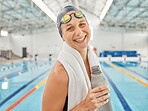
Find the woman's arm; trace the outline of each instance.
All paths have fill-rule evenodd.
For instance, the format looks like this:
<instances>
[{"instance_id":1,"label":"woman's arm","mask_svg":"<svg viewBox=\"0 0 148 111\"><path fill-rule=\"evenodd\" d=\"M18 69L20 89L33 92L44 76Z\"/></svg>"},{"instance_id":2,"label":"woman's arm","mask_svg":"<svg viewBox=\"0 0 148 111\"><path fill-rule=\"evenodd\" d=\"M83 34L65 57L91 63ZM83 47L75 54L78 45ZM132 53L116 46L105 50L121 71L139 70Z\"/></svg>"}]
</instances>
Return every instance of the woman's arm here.
<instances>
[{"instance_id":1,"label":"woman's arm","mask_svg":"<svg viewBox=\"0 0 148 111\"><path fill-rule=\"evenodd\" d=\"M44 90L42 104L42 111L62 111L65 103L66 97L68 94L68 76L66 71L64 67L58 62L57 62L52 69L50 73ZM109 94L109 90L107 86L105 84L104 86L100 86L93 89L90 89L88 92L86 99L72 109L71 111L93 111L103 105L107 103L108 102Z\"/></svg>"},{"instance_id":2,"label":"woman's arm","mask_svg":"<svg viewBox=\"0 0 148 111\"><path fill-rule=\"evenodd\" d=\"M62 111L65 103L66 97L68 93L68 77L67 73L65 69L60 62L57 61L53 67L51 71L47 80L43 94L42 105L42 111Z\"/></svg>"}]
</instances>

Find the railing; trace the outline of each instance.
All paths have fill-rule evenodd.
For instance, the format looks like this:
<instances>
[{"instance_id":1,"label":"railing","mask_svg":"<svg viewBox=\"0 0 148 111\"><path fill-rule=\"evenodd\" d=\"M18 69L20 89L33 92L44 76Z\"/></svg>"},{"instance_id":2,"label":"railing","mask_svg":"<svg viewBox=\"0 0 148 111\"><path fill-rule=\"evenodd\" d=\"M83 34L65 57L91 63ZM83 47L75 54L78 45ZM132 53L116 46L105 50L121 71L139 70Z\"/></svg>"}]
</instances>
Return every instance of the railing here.
<instances>
[{"instance_id":1,"label":"railing","mask_svg":"<svg viewBox=\"0 0 148 111\"><path fill-rule=\"evenodd\" d=\"M10 59L12 56L12 50L0 50L0 57L7 58L5 59Z\"/></svg>"},{"instance_id":2,"label":"railing","mask_svg":"<svg viewBox=\"0 0 148 111\"><path fill-rule=\"evenodd\" d=\"M0 64L6 63L8 60L13 60L11 59L15 60L13 59L18 59L22 58L18 56L11 51L13 50L0 50Z\"/></svg>"}]
</instances>

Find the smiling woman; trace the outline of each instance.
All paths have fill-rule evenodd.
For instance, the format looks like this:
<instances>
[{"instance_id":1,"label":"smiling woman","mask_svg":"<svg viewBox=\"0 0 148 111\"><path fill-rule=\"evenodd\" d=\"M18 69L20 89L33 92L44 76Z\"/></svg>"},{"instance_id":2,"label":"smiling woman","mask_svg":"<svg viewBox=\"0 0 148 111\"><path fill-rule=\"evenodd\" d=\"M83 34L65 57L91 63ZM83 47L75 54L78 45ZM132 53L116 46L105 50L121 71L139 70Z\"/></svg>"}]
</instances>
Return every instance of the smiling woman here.
<instances>
[{"instance_id":1,"label":"smiling woman","mask_svg":"<svg viewBox=\"0 0 148 111\"><path fill-rule=\"evenodd\" d=\"M80 52L85 48L87 48L89 40L90 40L90 29L87 21L85 17L77 18L72 14L71 16L72 16L71 22L70 20L69 22L65 24L61 24L61 28L63 40L64 41L70 45L70 46L74 48ZM71 11L66 14L70 14L77 11Z\"/></svg>"},{"instance_id":2,"label":"smiling woman","mask_svg":"<svg viewBox=\"0 0 148 111\"><path fill-rule=\"evenodd\" d=\"M110 99L109 89L107 85L106 81L102 74L102 70L99 63L98 58L94 51L90 47L88 44L90 40L90 34L91 36L89 25L83 13L78 9L72 6L66 6L59 14L57 18L57 24L59 31L60 34L63 40L63 46L61 51L59 54L57 62L55 64L52 69L50 73L44 90L42 104L42 110L45 111L63 111L61 110L70 111L76 111L80 110L85 111L87 110L92 111L96 110L107 111L112 111L112 109ZM94 71L95 69L95 74L93 73Z\"/></svg>"}]
</instances>

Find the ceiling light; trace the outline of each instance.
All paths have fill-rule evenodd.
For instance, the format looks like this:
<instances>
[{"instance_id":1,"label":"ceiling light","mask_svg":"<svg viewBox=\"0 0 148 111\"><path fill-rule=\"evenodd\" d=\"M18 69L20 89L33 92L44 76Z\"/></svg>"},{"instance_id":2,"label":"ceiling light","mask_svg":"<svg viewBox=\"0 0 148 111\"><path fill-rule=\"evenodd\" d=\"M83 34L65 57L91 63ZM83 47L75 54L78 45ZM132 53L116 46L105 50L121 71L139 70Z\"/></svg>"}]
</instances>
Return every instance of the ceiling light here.
<instances>
[{"instance_id":1,"label":"ceiling light","mask_svg":"<svg viewBox=\"0 0 148 111\"><path fill-rule=\"evenodd\" d=\"M8 32L3 30L1 30L1 36L8 36Z\"/></svg>"},{"instance_id":2,"label":"ceiling light","mask_svg":"<svg viewBox=\"0 0 148 111\"><path fill-rule=\"evenodd\" d=\"M107 12L111 5L113 1L114 0L108 0L106 3L106 4L100 15L100 20L102 21L104 18Z\"/></svg>"},{"instance_id":3,"label":"ceiling light","mask_svg":"<svg viewBox=\"0 0 148 111\"><path fill-rule=\"evenodd\" d=\"M46 6L48 5L44 5L46 4L42 1L40 0L32 0L41 10L45 13L55 22L56 22L56 17L52 11Z\"/></svg>"}]
</instances>

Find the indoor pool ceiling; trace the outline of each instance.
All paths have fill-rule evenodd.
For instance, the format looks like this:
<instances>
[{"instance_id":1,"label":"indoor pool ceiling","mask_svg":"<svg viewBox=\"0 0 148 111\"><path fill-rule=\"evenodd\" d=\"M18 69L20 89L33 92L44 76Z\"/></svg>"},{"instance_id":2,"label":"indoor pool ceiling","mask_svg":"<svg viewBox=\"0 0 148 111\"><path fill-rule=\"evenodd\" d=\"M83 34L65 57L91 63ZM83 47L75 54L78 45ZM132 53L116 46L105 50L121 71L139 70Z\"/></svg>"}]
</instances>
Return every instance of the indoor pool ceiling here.
<instances>
[{"instance_id":1,"label":"indoor pool ceiling","mask_svg":"<svg viewBox=\"0 0 148 111\"><path fill-rule=\"evenodd\" d=\"M50 29L51 27L55 27L55 22L49 17L31 0L0 0L0 30L4 29L5 30L6 30L10 33L15 33L31 31L38 30ZM106 15L100 24L100 27L103 27L104 29L115 28L123 28L127 30L144 30L148 29L148 0L113 0L113 1ZM54 14L56 16L62 7L68 4L72 4L78 7L82 10L89 14L91 16L95 18L96 22L100 20L100 15L107 2L107 0L42 0L47 6Z\"/></svg>"}]
</instances>

